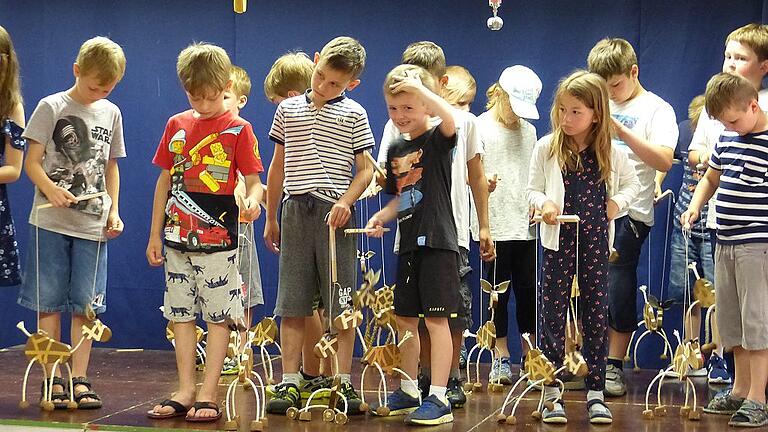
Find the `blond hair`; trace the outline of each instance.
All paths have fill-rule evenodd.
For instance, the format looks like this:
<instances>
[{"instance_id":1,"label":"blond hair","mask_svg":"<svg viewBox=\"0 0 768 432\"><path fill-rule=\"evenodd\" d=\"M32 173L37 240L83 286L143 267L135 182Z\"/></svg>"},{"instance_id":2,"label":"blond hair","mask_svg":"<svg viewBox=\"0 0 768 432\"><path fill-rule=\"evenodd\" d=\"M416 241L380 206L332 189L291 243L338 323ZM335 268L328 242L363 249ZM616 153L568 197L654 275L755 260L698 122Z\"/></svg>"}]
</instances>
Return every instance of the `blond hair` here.
<instances>
[{"instance_id":1,"label":"blond hair","mask_svg":"<svg viewBox=\"0 0 768 432\"><path fill-rule=\"evenodd\" d=\"M448 78L448 82L443 90L443 98L450 104L454 104L458 102L468 95L475 95L477 90L476 80L466 68L458 65L447 66L445 74Z\"/></svg>"},{"instance_id":2,"label":"blond hair","mask_svg":"<svg viewBox=\"0 0 768 432\"><path fill-rule=\"evenodd\" d=\"M232 93L237 96L250 96L251 88L251 81L247 72L243 68L236 65L232 65L230 71L230 80L232 81L231 90Z\"/></svg>"},{"instance_id":3,"label":"blond hair","mask_svg":"<svg viewBox=\"0 0 768 432\"><path fill-rule=\"evenodd\" d=\"M726 39L725 43L726 45L731 41L735 41L747 46L755 53L760 61L768 60L768 26L754 23L750 23L731 32Z\"/></svg>"},{"instance_id":4,"label":"blond hair","mask_svg":"<svg viewBox=\"0 0 768 432\"><path fill-rule=\"evenodd\" d=\"M177 74L185 90L193 96L197 96L206 91L221 92L225 89L230 78L231 62L225 50L215 45L202 42L196 42L183 49L177 58Z\"/></svg>"},{"instance_id":5,"label":"blond hair","mask_svg":"<svg viewBox=\"0 0 768 432\"><path fill-rule=\"evenodd\" d=\"M278 58L272 66L264 81L264 92L268 100L272 100L278 97L286 97L290 91L294 91L302 93L311 87L311 79L314 68L314 64L310 58L303 52L296 52L294 53L287 53Z\"/></svg>"},{"instance_id":6,"label":"blond hair","mask_svg":"<svg viewBox=\"0 0 768 432\"><path fill-rule=\"evenodd\" d=\"M365 66L366 58L366 52L363 46L356 39L345 36L341 36L333 39L324 46L319 55L319 61L323 61L333 69L345 73L350 74L352 80L357 79L361 74Z\"/></svg>"},{"instance_id":7,"label":"blond hair","mask_svg":"<svg viewBox=\"0 0 768 432\"><path fill-rule=\"evenodd\" d=\"M587 62L589 71L597 74L606 79L616 75L629 75L633 65L637 65L638 61L635 51L632 46L627 40L619 38L606 38L599 41L590 51L588 55Z\"/></svg>"},{"instance_id":8,"label":"blond hair","mask_svg":"<svg viewBox=\"0 0 768 432\"><path fill-rule=\"evenodd\" d=\"M411 76L418 76L421 80L424 86L434 93L437 93L437 88L436 81L432 75L425 69L417 65L405 64L401 64L392 69L386 76L384 82L383 89L385 96L398 94L389 87L397 82L396 77L401 77L406 75Z\"/></svg>"},{"instance_id":9,"label":"blond hair","mask_svg":"<svg viewBox=\"0 0 768 432\"><path fill-rule=\"evenodd\" d=\"M744 110L749 103L754 100L758 100L758 93L754 86L745 78L731 73L724 72L714 75L707 83L705 95L705 106L709 115L715 118L719 118L727 109L735 109Z\"/></svg>"},{"instance_id":10,"label":"blond hair","mask_svg":"<svg viewBox=\"0 0 768 432\"><path fill-rule=\"evenodd\" d=\"M609 106L609 98L606 81L600 76L583 70L577 70L567 77L561 80L556 91L550 114L552 130L550 157L556 157L563 171L569 170L574 171L580 169L581 165L580 155L571 137L565 134L561 127L560 107L563 96L567 94L579 100L588 108L594 110L595 121L592 125L585 139L588 146L595 152L600 172L600 179L609 183L611 171L611 120Z\"/></svg>"},{"instance_id":11,"label":"blond hair","mask_svg":"<svg viewBox=\"0 0 768 432\"><path fill-rule=\"evenodd\" d=\"M409 44L403 52L401 62L403 64L410 64L419 66L425 69L437 79L441 79L446 73L446 60L442 48L433 42L429 41L420 41Z\"/></svg>"},{"instance_id":12,"label":"blond hair","mask_svg":"<svg viewBox=\"0 0 768 432\"><path fill-rule=\"evenodd\" d=\"M520 117L515 113L511 106L508 93L502 88L497 81L486 90L486 96L488 100L486 104L486 109L492 112L496 121L511 129L519 129L521 124L520 121ZM513 116L512 119L503 118L499 109L500 107L505 105Z\"/></svg>"},{"instance_id":13,"label":"blond hair","mask_svg":"<svg viewBox=\"0 0 768 432\"><path fill-rule=\"evenodd\" d=\"M20 91L19 68L18 60L10 36L4 27L0 26L0 120L4 120L10 116L18 105L23 103L22 95Z\"/></svg>"},{"instance_id":14,"label":"blond hair","mask_svg":"<svg viewBox=\"0 0 768 432\"><path fill-rule=\"evenodd\" d=\"M80 48L76 60L81 76L87 76L93 73L102 85L120 81L125 73L126 63L126 59L122 48L116 43L106 37L98 36L85 41Z\"/></svg>"},{"instance_id":15,"label":"blond hair","mask_svg":"<svg viewBox=\"0 0 768 432\"><path fill-rule=\"evenodd\" d=\"M690 121L690 125L692 132L696 129L700 116L705 104L705 95L701 94L694 97L691 101L688 106L688 118Z\"/></svg>"}]
</instances>

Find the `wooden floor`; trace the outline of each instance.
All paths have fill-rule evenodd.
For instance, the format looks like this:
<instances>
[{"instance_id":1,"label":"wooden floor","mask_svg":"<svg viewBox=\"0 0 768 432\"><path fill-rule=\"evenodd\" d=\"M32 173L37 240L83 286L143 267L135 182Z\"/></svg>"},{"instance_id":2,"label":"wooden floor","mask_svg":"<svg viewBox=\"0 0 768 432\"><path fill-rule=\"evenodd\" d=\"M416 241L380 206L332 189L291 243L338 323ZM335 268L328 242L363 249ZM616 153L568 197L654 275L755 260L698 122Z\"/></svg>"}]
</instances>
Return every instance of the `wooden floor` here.
<instances>
[{"instance_id":1,"label":"wooden floor","mask_svg":"<svg viewBox=\"0 0 768 432\"><path fill-rule=\"evenodd\" d=\"M64 411L45 412L34 403L24 411L18 407L26 361L19 347L0 352L0 430L33 430L37 427L72 428L83 430L223 430L225 418L214 424L194 425L185 422L183 418L160 421L147 419L146 412L157 402L167 397L175 388L176 379L174 357L172 351L152 351L126 352L94 348L90 369L95 388L104 400L104 408L93 411ZM506 393L482 393L469 395L468 404L463 408L454 410L455 423L421 430L452 431L520 431L524 430L557 431L605 430L658 432L685 431L726 431L728 417L702 414L700 421L694 422L679 417L679 407L683 400L682 386L675 380L664 382L663 402L669 406L667 416L648 420L643 418L645 388L656 372L645 370L636 373L628 371L629 392L627 396L609 400L609 406L613 412L614 422L612 426L590 426L587 420L584 391L567 392L565 398L569 422L567 426L546 425L532 419L530 415L538 400L539 392L534 392L520 404L517 414L518 425L501 425L495 422ZM363 431L367 432L413 430L402 423L402 417L376 418L364 415L352 416L346 427L324 423L321 419L321 411L316 411L311 422L294 421L281 416L268 415L267 431ZM247 431L254 412L254 398L240 390L238 403L243 419L241 430ZM39 399L41 373L37 366L31 376L27 399L35 402ZM706 400L715 389L708 388L703 377L696 380L699 402ZM232 378L223 378L220 390L220 401L225 398L226 385ZM360 369L356 366L353 380L358 386ZM487 364L482 371L487 375ZM374 393L365 394L373 399Z\"/></svg>"}]
</instances>

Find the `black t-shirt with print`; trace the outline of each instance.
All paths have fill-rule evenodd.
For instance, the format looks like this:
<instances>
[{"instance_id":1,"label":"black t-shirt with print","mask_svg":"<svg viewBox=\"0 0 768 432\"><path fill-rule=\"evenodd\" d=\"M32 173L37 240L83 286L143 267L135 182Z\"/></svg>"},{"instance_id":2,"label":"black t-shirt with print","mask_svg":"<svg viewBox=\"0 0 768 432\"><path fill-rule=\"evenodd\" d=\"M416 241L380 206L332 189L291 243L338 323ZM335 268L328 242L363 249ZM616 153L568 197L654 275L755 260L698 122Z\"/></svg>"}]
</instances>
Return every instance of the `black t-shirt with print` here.
<instances>
[{"instance_id":1,"label":"black t-shirt with print","mask_svg":"<svg viewBox=\"0 0 768 432\"><path fill-rule=\"evenodd\" d=\"M413 140L406 140L402 136L390 145L387 156L386 168L387 172L386 193L399 196L400 200L397 219L400 232L399 254L413 251L422 246L439 249L445 249L458 252L457 234L453 215L450 191L451 185L451 168L456 142L456 135L446 138L436 126Z\"/></svg>"}]
</instances>

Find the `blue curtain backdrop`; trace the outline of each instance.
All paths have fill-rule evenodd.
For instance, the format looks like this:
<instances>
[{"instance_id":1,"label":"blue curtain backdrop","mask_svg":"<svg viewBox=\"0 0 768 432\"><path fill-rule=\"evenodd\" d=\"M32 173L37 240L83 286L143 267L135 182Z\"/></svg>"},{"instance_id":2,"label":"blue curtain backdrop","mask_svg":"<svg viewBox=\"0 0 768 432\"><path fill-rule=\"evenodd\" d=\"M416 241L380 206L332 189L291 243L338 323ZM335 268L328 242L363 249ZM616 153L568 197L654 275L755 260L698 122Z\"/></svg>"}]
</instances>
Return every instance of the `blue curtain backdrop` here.
<instances>
[{"instance_id":1,"label":"blue curtain backdrop","mask_svg":"<svg viewBox=\"0 0 768 432\"><path fill-rule=\"evenodd\" d=\"M707 79L721 68L724 37L732 30L749 22L763 22L768 12L765 0L700 0L694 1L596 0L588 2L504 0L499 13L506 23L500 32L490 32L484 23L491 13L485 0L294 1L252 0L245 15L234 15L231 0L150 1L72 0L64 2L0 0L0 22L11 34L20 58L26 114L30 115L40 98L72 86L72 63L82 41L95 35L107 35L122 45L128 58L127 74L110 97L123 111L128 157L121 161L121 213L126 226L125 234L109 244L108 311L102 319L114 329L113 347L170 348L164 337L165 322L157 308L162 302L164 284L162 270L148 267L144 254L149 226L153 188L158 171L150 162L168 116L189 108L174 71L177 53L192 41L208 41L226 48L235 63L247 69L255 86L242 115L254 125L265 167L269 165L274 145L266 137L275 107L263 97L261 83L275 58L291 49L313 53L338 34L357 37L367 49L368 61L360 86L349 95L367 108L377 142L387 117L380 86L387 71L398 63L403 47L416 40L433 40L444 48L449 64L465 65L478 80L478 94L472 111L479 115L485 102L484 91L507 65L524 64L537 71L545 86L538 104L543 119L535 123L540 135L548 132L548 113L557 81L575 68L584 67L587 53L598 39L609 36L626 38L636 47L642 84L671 103L681 121L691 98L703 91ZM665 207L661 207L640 267L640 283L648 283L658 296L665 278ZM25 339L13 326L22 318L34 330L34 314L16 305L17 288L0 289L0 347L22 343ZM29 235L27 222L33 186L25 177L10 187L10 198L24 258ZM260 244L258 248L267 305L264 309L270 314L276 297L277 259ZM391 284L395 265L390 235L384 244L387 281ZM679 189L680 166L669 174L668 187ZM379 203L375 199L358 209L359 216L377 210ZM472 256L474 289L477 293L478 262L476 247ZM382 244L372 241L367 246L380 253ZM263 232L263 219L256 222L256 233ZM676 325L680 319L668 319L667 326ZM378 252L373 265L382 266ZM476 320L480 305L474 299ZM656 352L649 344L644 351ZM648 361L659 357L648 353Z\"/></svg>"}]
</instances>

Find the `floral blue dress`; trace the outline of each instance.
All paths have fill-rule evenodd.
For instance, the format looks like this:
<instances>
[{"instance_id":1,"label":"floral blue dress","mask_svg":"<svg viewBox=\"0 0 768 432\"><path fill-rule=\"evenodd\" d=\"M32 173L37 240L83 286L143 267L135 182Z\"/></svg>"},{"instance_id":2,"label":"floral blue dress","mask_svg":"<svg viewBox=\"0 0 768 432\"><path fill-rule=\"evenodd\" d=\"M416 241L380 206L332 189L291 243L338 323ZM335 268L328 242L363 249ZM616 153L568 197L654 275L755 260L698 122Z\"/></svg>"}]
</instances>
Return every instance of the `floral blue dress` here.
<instances>
[{"instance_id":1,"label":"floral blue dress","mask_svg":"<svg viewBox=\"0 0 768 432\"><path fill-rule=\"evenodd\" d=\"M21 284L21 276L19 258L18 244L15 237L16 232L13 221L7 193L7 184L0 184L0 286L12 286ZM8 119L0 121L0 160L4 160L5 144L5 138L9 136L11 146L16 149L24 150L26 146L26 141L22 136L23 128Z\"/></svg>"}]
</instances>

